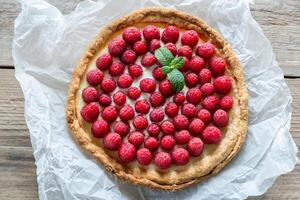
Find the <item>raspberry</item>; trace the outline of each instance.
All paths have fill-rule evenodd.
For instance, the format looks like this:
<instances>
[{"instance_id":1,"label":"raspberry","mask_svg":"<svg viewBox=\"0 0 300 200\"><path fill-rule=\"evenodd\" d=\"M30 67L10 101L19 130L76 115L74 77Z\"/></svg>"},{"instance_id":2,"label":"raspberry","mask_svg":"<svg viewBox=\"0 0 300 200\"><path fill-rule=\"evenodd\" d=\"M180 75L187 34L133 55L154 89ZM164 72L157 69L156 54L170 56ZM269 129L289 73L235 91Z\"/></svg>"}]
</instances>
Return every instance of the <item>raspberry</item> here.
<instances>
[{"instance_id":1,"label":"raspberry","mask_svg":"<svg viewBox=\"0 0 300 200\"><path fill-rule=\"evenodd\" d=\"M123 73L125 69L125 68L124 64L123 64L119 62L116 62L112 64L109 69L109 74L112 76L118 76L122 74L123 74Z\"/></svg>"},{"instance_id":2,"label":"raspberry","mask_svg":"<svg viewBox=\"0 0 300 200\"><path fill-rule=\"evenodd\" d=\"M219 99L215 96L207 96L209 97L205 97L202 103L202 106L206 109L210 111L214 111L215 110L219 107Z\"/></svg>"},{"instance_id":3,"label":"raspberry","mask_svg":"<svg viewBox=\"0 0 300 200\"><path fill-rule=\"evenodd\" d=\"M201 119L196 119L198 118L194 119L193 119L190 124L189 126L189 130L191 134L196 136L196 135L200 136L201 133L205 127L205 126Z\"/></svg>"},{"instance_id":4,"label":"raspberry","mask_svg":"<svg viewBox=\"0 0 300 200\"><path fill-rule=\"evenodd\" d=\"M97 101L98 92L97 91L94 87L86 87L82 92L82 97L85 102L88 103L92 102Z\"/></svg>"},{"instance_id":5,"label":"raspberry","mask_svg":"<svg viewBox=\"0 0 300 200\"><path fill-rule=\"evenodd\" d=\"M123 39L119 38L112 40L109 45L108 47L108 51L110 54L111 55L117 57L115 56L120 56L125 49L126 45L125 41Z\"/></svg>"},{"instance_id":6,"label":"raspberry","mask_svg":"<svg viewBox=\"0 0 300 200\"><path fill-rule=\"evenodd\" d=\"M108 69L111 65L113 61L113 59L111 55L107 53L106 53L102 55L98 58L97 57L96 64L97 68L103 71Z\"/></svg>"},{"instance_id":7,"label":"raspberry","mask_svg":"<svg viewBox=\"0 0 300 200\"><path fill-rule=\"evenodd\" d=\"M154 160L154 164L159 168L162 169L166 169L170 167L172 163L172 160L170 154L165 152L158 152L155 156Z\"/></svg>"},{"instance_id":8,"label":"raspberry","mask_svg":"<svg viewBox=\"0 0 300 200\"><path fill-rule=\"evenodd\" d=\"M133 119L134 115L134 111L132 107L130 105L126 105L122 107L119 112L119 116L122 121L127 121Z\"/></svg>"},{"instance_id":9,"label":"raspberry","mask_svg":"<svg viewBox=\"0 0 300 200\"><path fill-rule=\"evenodd\" d=\"M189 152L185 149L183 148L178 148L174 150L171 155L172 155L172 159L174 164L177 165L184 165L188 163L190 158Z\"/></svg>"},{"instance_id":10,"label":"raspberry","mask_svg":"<svg viewBox=\"0 0 300 200\"><path fill-rule=\"evenodd\" d=\"M126 101L126 94L124 92L120 91L116 92L113 96L113 97L115 104L120 105L124 105Z\"/></svg>"},{"instance_id":11,"label":"raspberry","mask_svg":"<svg viewBox=\"0 0 300 200\"><path fill-rule=\"evenodd\" d=\"M149 137L145 140L144 144L144 148L145 147L151 151L154 151L158 149L159 145L159 143L157 139L153 137Z\"/></svg>"},{"instance_id":12,"label":"raspberry","mask_svg":"<svg viewBox=\"0 0 300 200\"><path fill-rule=\"evenodd\" d=\"M186 98L189 103L196 104L200 103L202 96L201 90L197 88L192 88L188 90L186 96Z\"/></svg>"},{"instance_id":13,"label":"raspberry","mask_svg":"<svg viewBox=\"0 0 300 200\"><path fill-rule=\"evenodd\" d=\"M148 165L150 164L152 159L152 155L150 151L146 148L142 148L138 150L137 153L137 160L140 165Z\"/></svg>"},{"instance_id":14,"label":"raspberry","mask_svg":"<svg viewBox=\"0 0 300 200\"><path fill-rule=\"evenodd\" d=\"M170 42L175 44L178 41L179 37L179 32L177 28L178 27L173 26L169 26L165 28L162 33L162 40L164 43L168 43Z\"/></svg>"},{"instance_id":15,"label":"raspberry","mask_svg":"<svg viewBox=\"0 0 300 200\"><path fill-rule=\"evenodd\" d=\"M161 106L164 102L164 97L158 92L153 92L150 97L149 100L152 106L155 107Z\"/></svg>"},{"instance_id":16,"label":"raspberry","mask_svg":"<svg viewBox=\"0 0 300 200\"><path fill-rule=\"evenodd\" d=\"M127 92L127 95L130 99L135 100L139 98L141 94L141 91L136 87L130 87Z\"/></svg>"},{"instance_id":17,"label":"raspberry","mask_svg":"<svg viewBox=\"0 0 300 200\"><path fill-rule=\"evenodd\" d=\"M165 135L167 136L162 137L161 142L161 147L166 150L170 150L174 147L175 143L175 141L174 137L170 135Z\"/></svg>"},{"instance_id":18,"label":"raspberry","mask_svg":"<svg viewBox=\"0 0 300 200\"><path fill-rule=\"evenodd\" d=\"M189 63L189 66L190 70L196 73L199 73L204 66L205 64L204 60L201 57L195 56L193 57L192 58Z\"/></svg>"},{"instance_id":19,"label":"raspberry","mask_svg":"<svg viewBox=\"0 0 300 200\"><path fill-rule=\"evenodd\" d=\"M220 100L220 108L227 111L231 109L233 105L233 100L231 96L223 96Z\"/></svg>"},{"instance_id":20,"label":"raspberry","mask_svg":"<svg viewBox=\"0 0 300 200\"><path fill-rule=\"evenodd\" d=\"M231 80L229 76L223 75L225 76L221 76L217 78L213 81L213 85L215 89L216 92L221 94L225 94L229 93L232 87L232 85Z\"/></svg>"},{"instance_id":21,"label":"raspberry","mask_svg":"<svg viewBox=\"0 0 300 200\"><path fill-rule=\"evenodd\" d=\"M211 73L209 69L208 69L205 68L201 70L199 74L199 80L200 84L202 84L207 83L211 81L211 77L212 77Z\"/></svg>"},{"instance_id":22,"label":"raspberry","mask_svg":"<svg viewBox=\"0 0 300 200\"><path fill-rule=\"evenodd\" d=\"M200 156L203 151L203 143L201 139L196 137L192 138L188 143L187 148L190 154L190 155L195 157Z\"/></svg>"},{"instance_id":23,"label":"raspberry","mask_svg":"<svg viewBox=\"0 0 300 200\"><path fill-rule=\"evenodd\" d=\"M218 109L213 115L213 122L215 126L221 127L225 127L228 123L228 117L226 111L222 110L223 109Z\"/></svg>"},{"instance_id":24,"label":"raspberry","mask_svg":"<svg viewBox=\"0 0 300 200\"><path fill-rule=\"evenodd\" d=\"M164 113L162 109L158 108L154 109L150 112L150 117L151 121L155 122L159 122L163 120L164 118Z\"/></svg>"},{"instance_id":25,"label":"raspberry","mask_svg":"<svg viewBox=\"0 0 300 200\"><path fill-rule=\"evenodd\" d=\"M122 139L120 135L116 133L110 133L106 135L103 139L103 143L104 147L110 150L116 150L120 147L122 143Z\"/></svg>"},{"instance_id":26,"label":"raspberry","mask_svg":"<svg viewBox=\"0 0 300 200\"><path fill-rule=\"evenodd\" d=\"M102 81L104 77L103 72L97 69L92 69L94 70L90 70L86 75L86 78L88 83L93 86L95 86L99 85Z\"/></svg>"},{"instance_id":27,"label":"raspberry","mask_svg":"<svg viewBox=\"0 0 300 200\"><path fill-rule=\"evenodd\" d=\"M139 77L143 74L143 71L141 66L137 64L132 64L134 65L130 65L128 69L128 71L130 75L132 78Z\"/></svg>"},{"instance_id":28,"label":"raspberry","mask_svg":"<svg viewBox=\"0 0 300 200\"><path fill-rule=\"evenodd\" d=\"M112 106L107 106L109 107L105 107L102 112L102 118L108 122L112 122L116 120L118 116L118 109L117 111L116 107Z\"/></svg>"},{"instance_id":29,"label":"raspberry","mask_svg":"<svg viewBox=\"0 0 300 200\"><path fill-rule=\"evenodd\" d=\"M116 83L115 80L114 80L111 78L107 79L104 79L101 84L101 88L103 91L108 93L113 91L116 87Z\"/></svg>"},{"instance_id":30,"label":"raspberry","mask_svg":"<svg viewBox=\"0 0 300 200\"><path fill-rule=\"evenodd\" d=\"M95 121L92 125L91 131L94 137L99 138L103 137L108 133L110 128L108 123L104 120L102 119L98 119L100 120Z\"/></svg>"},{"instance_id":31,"label":"raspberry","mask_svg":"<svg viewBox=\"0 0 300 200\"><path fill-rule=\"evenodd\" d=\"M187 117L183 115L177 115L174 119L174 121L173 122L176 129L179 130L187 129L189 125L189 121Z\"/></svg>"},{"instance_id":32,"label":"raspberry","mask_svg":"<svg viewBox=\"0 0 300 200\"><path fill-rule=\"evenodd\" d=\"M133 125L136 129L141 130L145 129L146 127L147 129L148 123L148 122L146 118L140 115L138 116L136 116L133 121Z\"/></svg>"},{"instance_id":33,"label":"raspberry","mask_svg":"<svg viewBox=\"0 0 300 200\"><path fill-rule=\"evenodd\" d=\"M120 122L116 122L114 125L114 129L113 127L114 132L115 132L122 136L122 137L127 135L129 133L130 129L129 125L126 123L119 121Z\"/></svg>"},{"instance_id":34,"label":"raspberry","mask_svg":"<svg viewBox=\"0 0 300 200\"><path fill-rule=\"evenodd\" d=\"M187 144L189 141L191 137L190 133L188 133L190 132L186 130L182 130L180 131L175 133L175 140L177 144Z\"/></svg>"},{"instance_id":35,"label":"raspberry","mask_svg":"<svg viewBox=\"0 0 300 200\"><path fill-rule=\"evenodd\" d=\"M156 49L160 48L160 46L161 48L160 41L156 39L152 39L154 40L151 40L149 50L151 53L154 53Z\"/></svg>"},{"instance_id":36,"label":"raspberry","mask_svg":"<svg viewBox=\"0 0 300 200\"><path fill-rule=\"evenodd\" d=\"M83 119L87 122L93 122L98 118L99 112L99 108L97 104L98 103L93 102L88 104L87 104L83 106L80 112L81 115Z\"/></svg>"},{"instance_id":37,"label":"raspberry","mask_svg":"<svg viewBox=\"0 0 300 200\"><path fill-rule=\"evenodd\" d=\"M157 60L156 59L154 55L152 54L146 54L148 55L144 55L141 60L141 64L145 67L149 67L155 64Z\"/></svg>"},{"instance_id":38,"label":"raspberry","mask_svg":"<svg viewBox=\"0 0 300 200\"><path fill-rule=\"evenodd\" d=\"M132 44L140 40L141 40L141 33L138 28L134 27L129 27L125 29L122 35L122 37L128 44Z\"/></svg>"},{"instance_id":39,"label":"raspberry","mask_svg":"<svg viewBox=\"0 0 300 200\"><path fill-rule=\"evenodd\" d=\"M184 59L183 67L182 65L179 69L179 70L183 72L187 71L189 68L189 61L187 57L183 57Z\"/></svg>"},{"instance_id":40,"label":"raspberry","mask_svg":"<svg viewBox=\"0 0 300 200\"><path fill-rule=\"evenodd\" d=\"M208 64L210 69L214 76L219 76L224 75L225 70L226 62L223 58L219 57L214 57L212 58L211 58Z\"/></svg>"},{"instance_id":41,"label":"raspberry","mask_svg":"<svg viewBox=\"0 0 300 200\"><path fill-rule=\"evenodd\" d=\"M155 91L156 87L156 83L154 79L149 78L145 78L141 80L140 83L140 89L144 92L151 93Z\"/></svg>"},{"instance_id":42,"label":"raspberry","mask_svg":"<svg viewBox=\"0 0 300 200\"><path fill-rule=\"evenodd\" d=\"M181 46L178 51L178 56L183 56L189 59L191 59L192 55L192 51L191 47L190 47L186 45L182 46Z\"/></svg>"},{"instance_id":43,"label":"raspberry","mask_svg":"<svg viewBox=\"0 0 300 200\"><path fill-rule=\"evenodd\" d=\"M200 109L197 114L198 118L202 120L205 124L209 124L211 120L211 114L208 110L204 109Z\"/></svg>"},{"instance_id":44,"label":"raspberry","mask_svg":"<svg viewBox=\"0 0 300 200\"><path fill-rule=\"evenodd\" d=\"M160 126L161 131L165 134L174 134L175 130L175 129L174 125L171 121L167 120L163 122L162 123Z\"/></svg>"},{"instance_id":45,"label":"raspberry","mask_svg":"<svg viewBox=\"0 0 300 200\"><path fill-rule=\"evenodd\" d=\"M185 76L185 82L187 86L187 87L192 88L190 87L195 87L198 83L198 76L194 73L187 73Z\"/></svg>"},{"instance_id":46,"label":"raspberry","mask_svg":"<svg viewBox=\"0 0 300 200\"><path fill-rule=\"evenodd\" d=\"M177 103L173 103L171 102L167 104L165 108L165 111L166 115L167 115L172 118L173 117L174 117L178 114L178 110L179 110L177 105L175 104Z\"/></svg>"},{"instance_id":47,"label":"raspberry","mask_svg":"<svg viewBox=\"0 0 300 200\"><path fill-rule=\"evenodd\" d=\"M111 103L111 97L109 95L105 94L101 94L98 99L99 104L104 107L109 106Z\"/></svg>"},{"instance_id":48,"label":"raspberry","mask_svg":"<svg viewBox=\"0 0 300 200\"><path fill-rule=\"evenodd\" d=\"M154 39L160 39L160 30L156 27L152 25L148 25L144 27L143 32L144 38L149 41L153 40Z\"/></svg>"},{"instance_id":49,"label":"raspberry","mask_svg":"<svg viewBox=\"0 0 300 200\"><path fill-rule=\"evenodd\" d=\"M164 47L168 49L173 55L174 56L178 55L177 54L177 49L175 44L171 43L167 43L167 45L166 43Z\"/></svg>"},{"instance_id":50,"label":"raspberry","mask_svg":"<svg viewBox=\"0 0 300 200\"><path fill-rule=\"evenodd\" d=\"M206 83L202 85L200 89L203 95L205 96L209 96L214 94L214 88L212 84L210 83Z\"/></svg>"},{"instance_id":51,"label":"raspberry","mask_svg":"<svg viewBox=\"0 0 300 200\"><path fill-rule=\"evenodd\" d=\"M167 77L165 76L167 75L163 74L162 69L161 67L156 67L152 72L152 76L157 80L161 81L165 79Z\"/></svg>"},{"instance_id":52,"label":"raspberry","mask_svg":"<svg viewBox=\"0 0 300 200\"><path fill-rule=\"evenodd\" d=\"M136 157L136 150L134 146L135 145L133 145L129 143L123 143L120 147L118 151L118 156L122 162L127 163L133 161Z\"/></svg>"},{"instance_id":53,"label":"raspberry","mask_svg":"<svg viewBox=\"0 0 300 200\"><path fill-rule=\"evenodd\" d=\"M181 113L187 117L190 118L194 117L196 115L196 111L197 111L195 106L194 105L190 103L187 103L183 105L181 109Z\"/></svg>"},{"instance_id":54,"label":"raspberry","mask_svg":"<svg viewBox=\"0 0 300 200\"><path fill-rule=\"evenodd\" d=\"M147 129L147 131L150 136L157 137L159 135L160 131L160 127L156 124L150 124Z\"/></svg>"},{"instance_id":55,"label":"raspberry","mask_svg":"<svg viewBox=\"0 0 300 200\"><path fill-rule=\"evenodd\" d=\"M136 112L144 114L148 113L150 109L150 104L145 100L138 100L135 104L135 108Z\"/></svg>"},{"instance_id":56,"label":"raspberry","mask_svg":"<svg viewBox=\"0 0 300 200\"><path fill-rule=\"evenodd\" d=\"M133 81L130 75L128 74L123 74L120 76L119 77L117 81L119 87L122 88L126 88L130 87Z\"/></svg>"},{"instance_id":57,"label":"raspberry","mask_svg":"<svg viewBox=\"0 0 300 200\"><path fill-rule=\"evenodd\" d=\"M196 50L196 54L201 57L206 59L211 57L213 56L215 52L215 48L214 45L213 45L210 43L205 43L200 45L199 45Z\"/></svg>"},{"instance_id":58,"label":"raspberry","mask_svg":"<svg viewBox=\"0 0 300 200\"><path fill-rule=\"evenodd\" d=\"M138 55L143 55L147 52L148 48L146 43L142 41L138 41L134 43L133 48L134 52Z\"/></svg>"},{"instance_id":59,"label":"raspberry","mask_svg":"<svg viewBox=\"0 0 300 200\"><path fill-rule=\"evenodd\" d=\"M187 45L193 48L195 46L196 46L199 40L199 37L197 32L193 30L190 30L186 31L182 34L181 39L181 44L183 45Z\"/></svg>"},{"instance_id":60,"label":"raspberry","mask_svg":"<svg viewBox=\"0 0 300 200\"><path fill-rule=\"evenodd\" d=\"M169 80L166 80L162 81L159 85L159 90L163 96L168 97L172 95L173 93L172 86Z\"/></svg>"},{"instance_id":61,"label":"raspberry","mask_svg":"<svg viewBox=\"0 0 300 200\"><path fill-rule=\"evenodd\" d=\"M138 131L134 131L130 133L128 137L128 141L135 146L140 146L144 141L144 134Z\"/></svg>"},{"instance_id":62,"label":"raspberry","mask_svg":"<svg viewBox=\"0 0 300 200\"><path fill-rule=\"evenodd\" d=\"M209 126L205 128L202 134L203 142L207 144L216 144L220 142L222 138L222 134L220 130L217 127L213 126Z\"/></svg>"},{"instance_id":63,"label":"raspberry","mask_svg":"<svg viewBox=\"0 0 300 200\"><path fill-rule=\"evenodd\" d=\"M181 93L176 93L173 97L174 104L175 103L178 105L182 105L185 101L185 96L183 92L179 92Z\"/></svg>"},{"instance_id":64,"label":"raspberry","mask_svg":"<svg viewBox=\"0 0 300 200\"><path fill-rule=\"evenodd\" d=\"M136 56L135 52L132 50L125 50L127 51L123 51L125 52L123 53L121 58L122 62L127 63L125 64L130 64L135 62L137 57Z\"/></svg>"}]
</instances>

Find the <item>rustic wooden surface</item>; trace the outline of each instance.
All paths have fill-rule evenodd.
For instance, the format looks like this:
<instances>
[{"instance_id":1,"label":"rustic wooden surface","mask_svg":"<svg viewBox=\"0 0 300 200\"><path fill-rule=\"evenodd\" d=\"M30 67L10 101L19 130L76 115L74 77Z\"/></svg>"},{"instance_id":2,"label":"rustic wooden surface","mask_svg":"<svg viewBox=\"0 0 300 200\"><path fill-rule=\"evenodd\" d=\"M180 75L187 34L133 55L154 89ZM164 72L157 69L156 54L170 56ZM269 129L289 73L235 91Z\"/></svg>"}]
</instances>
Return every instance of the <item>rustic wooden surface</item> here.
<instances>
[{"instance_id":1,"label":"rustic wooden surface","mask_svg":"<svg viewBox=\"0 0 300 200\"><path fill-rule=\"evenodd\" d=\"M11 44L13 36L13 26L14 20L20 11L20 7L19 3L9 0L0 0L0 105L0 199L38 199L36 177L36 172L28 130L24 118L24 100L22 92L18 83L14 77L14 69L11 54ZM272 0L264 0L251 5L251 10L254 17L261 26L265 34L270 40L279 63L283 70L294 99L293 104L293 112L291 128L291 132L299 149L300 143L300 37L300 0L275 1L280 3L270 3ZM300 199L300 165L298 165L294 171L280 177L272 187L263 195L259 197L254 197L249 199ZM65 0L49 0L49 2L56 6L65 14L71 12L80 0L71 1Z\"/></svg>"}]
</instances>

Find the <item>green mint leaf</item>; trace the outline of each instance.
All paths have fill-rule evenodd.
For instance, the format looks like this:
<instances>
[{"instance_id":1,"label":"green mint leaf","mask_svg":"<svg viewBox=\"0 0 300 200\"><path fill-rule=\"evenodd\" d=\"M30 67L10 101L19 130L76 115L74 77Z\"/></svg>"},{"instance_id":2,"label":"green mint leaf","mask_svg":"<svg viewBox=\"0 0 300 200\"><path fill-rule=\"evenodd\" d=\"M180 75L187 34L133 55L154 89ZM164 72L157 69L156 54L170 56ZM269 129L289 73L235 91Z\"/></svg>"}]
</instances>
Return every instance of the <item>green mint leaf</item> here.
<instances>
[{"instance_id":1,"label":"green mint leaf","mask_svg":"<svg viewBox=\"0 0 300 200\"><path fill-rule=\"evenodd\" d=\"M168 78L172 85L173 90L176 92L178 92L182 90L184 86L184 77L182 73L177 69L173 69L170 73L167 74Z\"/></svg>"},{"instance_id":2,"label":"green mint leaf","mask_svg":"<svg viewBox=\"0 0 300 200\"><path fill-rule=\"evenodd\" d=\"M155 56L161 64L161 65L166 66L168 66L174 58L173 54L166 48L162 47L161 47L155 51Z\"/></svg>"},{"instance_id":3,"label":"green mint leaf","mask_svg":"<svg viewBox=\"0 0 300 200\"><path fill-rule=\"evenodd\" d=\"M182 67L184 63L184 58L182 57L177 57L175 58L171 61L170 66L175 69L178 69Z\"/></svg>"},{"instance_id":4,"label":"green mint leaf","mask_svg":"<svg viewBox=\"0 0 300 200\"><path fill-rule=\"evenodd\" d=\"M169 66L163 66L162 69L163 74L166 75L172 71L174 69Z\"/></svg>"}]
</instances>

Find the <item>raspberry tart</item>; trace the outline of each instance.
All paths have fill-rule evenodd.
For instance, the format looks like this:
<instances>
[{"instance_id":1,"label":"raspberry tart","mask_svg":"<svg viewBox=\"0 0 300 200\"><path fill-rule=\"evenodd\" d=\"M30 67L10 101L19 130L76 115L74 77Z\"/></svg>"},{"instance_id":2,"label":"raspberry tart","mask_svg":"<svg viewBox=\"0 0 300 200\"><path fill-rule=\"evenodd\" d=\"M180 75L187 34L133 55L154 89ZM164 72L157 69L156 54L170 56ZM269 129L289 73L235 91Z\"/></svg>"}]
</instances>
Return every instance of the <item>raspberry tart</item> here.
<instances>
[{"instance_id":1,"label":"raspberry tart","mask_svg":"<svg viewBox=\"0 0 300 200\"><path fill-rule=\"evenodd\" d=\"M215 31L199 19L186 13L166 8L145 8L131 13L111 23L102 29L95 39L89 46L75 69L70 83L66 108L66 118L71 132L78 144L110 172L122 180L156 189L175 190L186 187L216 174L237 154L241 147L245 138L247 129L248 109L247 105L248 97L242 70L239 62L228 43Z\"/></svg>"}]
</instances>

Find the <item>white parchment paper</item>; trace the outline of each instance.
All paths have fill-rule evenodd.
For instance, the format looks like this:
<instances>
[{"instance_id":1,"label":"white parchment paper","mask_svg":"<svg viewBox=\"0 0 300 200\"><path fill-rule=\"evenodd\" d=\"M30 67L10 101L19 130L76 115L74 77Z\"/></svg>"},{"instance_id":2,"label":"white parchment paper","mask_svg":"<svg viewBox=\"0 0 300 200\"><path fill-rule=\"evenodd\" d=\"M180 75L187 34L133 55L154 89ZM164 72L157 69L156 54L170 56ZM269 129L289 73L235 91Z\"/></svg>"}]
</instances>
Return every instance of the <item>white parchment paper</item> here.
<instances>
[{"instance_id":1,"label":"white parchment paper","mask_svg":"<svg viewBox=\"0 0 300 200\"><path fill-rule=\"evenodd\" d=\"M198 199L243 199L250 195L259 195L265 192L273 183L279 175L291 171L298 162L296 146L289 132L291 117L291 96L275 57L269 41L251 15L249 8L248 1L215 0L211 1L203 0L167 0L163 1L155 0L137 0L115 1L103 0L98 2L90 1L82 1L73 12L67 15L62 15L58 9L43 0L28 0L22 2L22 11L15 22L15 30L13 44L13 55L16 72L16 77L20 83L25 97L25 115L30 135L37 167L37 177L40 199L44 200L75 199L107 199L111 200L136 199ZM124 15L133 10L147 6L160 6L171 7L188 12L203 19L211 26L220 32L231 44L243 67L250 96L249 106L250 114L248 133L245 143L237 158L228 165L221 173L205 182L177 192L167 192L155 191L122 182L104 171L101 166L83 152L76 144L68 132L65 120L65 106L68 84L73 70L86 46L102 27L112 20Z\"/></svg>"}]
</instances>

